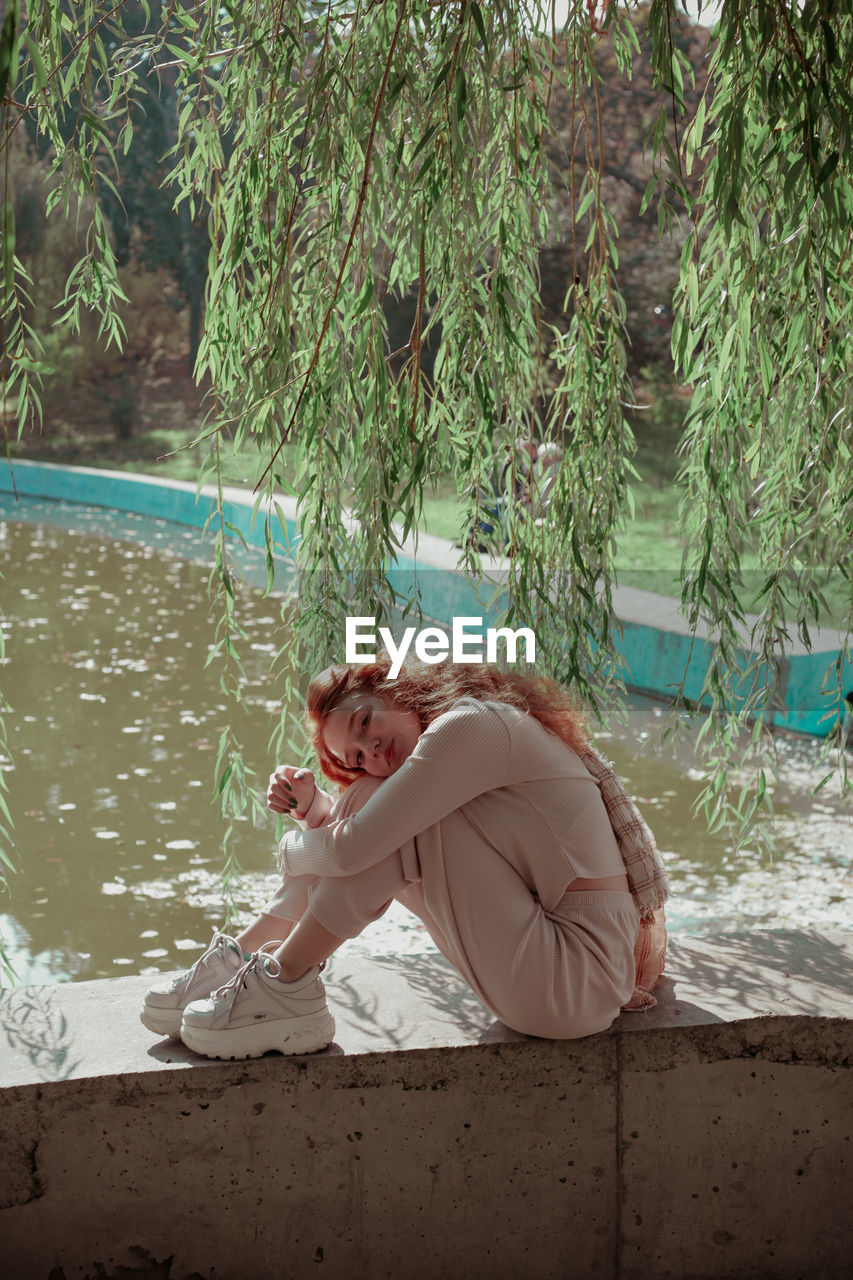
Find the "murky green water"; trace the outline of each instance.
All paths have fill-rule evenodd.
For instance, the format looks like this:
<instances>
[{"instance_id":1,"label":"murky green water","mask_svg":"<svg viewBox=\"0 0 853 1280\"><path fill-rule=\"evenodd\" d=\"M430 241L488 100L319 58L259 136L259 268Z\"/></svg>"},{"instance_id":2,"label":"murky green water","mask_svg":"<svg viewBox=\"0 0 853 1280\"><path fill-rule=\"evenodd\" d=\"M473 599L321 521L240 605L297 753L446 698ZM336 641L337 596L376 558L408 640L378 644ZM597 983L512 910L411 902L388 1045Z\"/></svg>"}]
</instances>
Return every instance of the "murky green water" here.
<instances>
[{"instance_id":1,"label":"murky green water","mask_svg":"<svg viewBox=\"0 0 853 1280\"><path fill-rule=\"evenodd\" d=\"M208 568L200 559L198 533L144 520L27 503L25 509L0 498L0 553L6 658L1 680L12 709L7 726L14 765L8 776L20 868L1 903L7 941L22 980L74 980L180 967L192 958L221 920L222 819L211 800L216 749L226 713L216 666L203 667L213 636L207 593ZM637 795L669 861L675 891L669 917L676 931L782 926L851 927L853 819L830 788L812 800L816 743L802 738L783 742L778 859L774 864L746 854L735 858L726 839L709 836L691 810L700 782L688 749L656 751L650 742L662 712L652 702L632 701L627 725L601 744ZM271 767L267 746L280 708L269 668L282 636L278 603L247 587L241 592L248 684L237 730L262 790ZM238 824L234 848L246 872L242 901L247 911L258 908L275 882L276 823L271 815L264 827ZM377 949L422 947L424 932L397 909L364 938Z\"/></svg>"}]
</instances>

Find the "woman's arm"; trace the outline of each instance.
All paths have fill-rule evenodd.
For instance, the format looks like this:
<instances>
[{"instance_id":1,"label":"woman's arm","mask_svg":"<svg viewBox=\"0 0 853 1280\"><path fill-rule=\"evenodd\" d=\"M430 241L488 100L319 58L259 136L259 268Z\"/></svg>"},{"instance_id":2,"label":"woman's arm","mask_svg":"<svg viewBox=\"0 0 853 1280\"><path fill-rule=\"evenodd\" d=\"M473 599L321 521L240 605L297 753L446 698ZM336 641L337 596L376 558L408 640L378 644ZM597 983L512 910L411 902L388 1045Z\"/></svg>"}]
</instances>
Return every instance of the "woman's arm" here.
<instances>
[{"instance_id":1,"label":"woman's arm","mask_svg":"<svg viewBox=\"0 0 853 1280\"><path fill-rule=\"evenodd\" d=\"M419 740L411 756L382 785L359 812L343 820L303 833L289 832L281 842L282 871L287 873L332 876L348 876L375 864L409 840L478 795L506 784L511 754L510 733L500 714L485 704L464 700L430 725Z\"/></svg>"}]
</instances>

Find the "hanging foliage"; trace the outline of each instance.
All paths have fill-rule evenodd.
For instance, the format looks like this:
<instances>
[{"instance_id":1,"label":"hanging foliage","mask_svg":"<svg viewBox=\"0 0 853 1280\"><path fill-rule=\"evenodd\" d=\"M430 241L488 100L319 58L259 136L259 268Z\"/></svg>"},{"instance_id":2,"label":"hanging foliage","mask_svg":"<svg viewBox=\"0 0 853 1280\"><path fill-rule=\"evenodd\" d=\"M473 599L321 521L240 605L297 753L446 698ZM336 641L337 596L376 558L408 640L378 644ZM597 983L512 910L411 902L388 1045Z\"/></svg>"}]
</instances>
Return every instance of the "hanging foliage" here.
<instances>
[{"instance_id":1,"label":"hanging foliage","mask_svg":"<svg viewBox=\"0 0 853 1280\"><path fill-rule=\"evenodd\" d=\"M196 369L215 389L206 433L254 453L259 504L284 491L299 501L298 591L285 642L304 672L341 656L346 615L417 610L417 596L397 595L386 575L403 538L418 527L423 489L438 473L452 477L463 500L461 570L480 579L479 541L464 534L483 520L494 469L508 455L512 485L520 454L504 447L534 436L562 447L545 522L510 511L500 601L507 622L535 628L540 664L605 712L619 674L612 595L615 535L631 506L634 442L624 409L630 402L616 224L602 196L603 140L598 61L605 46L627 79L647 28L660 107L648 140L657 169L645 201L658 200L660 224L685 238L672 344L681 377L696 388L684 439L684 604L691 623L709 622L719 641L704 687L713 709L709 805L729 812L725 775L735 734L749 714L759 741L787 638L823 620L826 568L848 576L853 514L850 459L851 201L850 139L853 19L844 5L766 0L728 2L710 45L710 76L695 116L684 115L684 87L692 72L678 44L676 4L570 1L558 16L551 3L431 3L427 0L131 4L113 0L7 4L0 45L5 145L26 118L52 146L51 215L85 219L82 255L68 279L60 314L76 322L85 307L99 314L104 341L121 344L123 298L101 196L113 192L150 74L171 78L178 107L168 184L192 221L206 216L210 235L206 315ZM4 400L23 431L39 416L40 337L28 324L30 280L15 254L9 190L3 205ZM575 270L558 325L546 327L540 302L539 253L557 235L554 181L548 165L549 104L558 85L572 112L567 178ZM217 645L236 663L227 538L217 551L218 589L226 605ZM237 807L246 793L237 743L224 740L219 791ZM392 350L384 302L408 299L413 319L407 341ZM768 795L761 772L734 802L748 824ZM744 653L745 613L759 611L749 656ZM747 563L763 570L756 585L743 573ZM688 175L701 162L700 194Z\"/></svg>"},{"instance_id":2,"label":"hanging foliage","mask_svg":"<svg viewBox=\"0 0 853 1280\"><path fill-rule=\"evenodd\" d=\"M838 655L826 672L824 715L827 748L840 745L839 707L853 621L850 552L853 524L852 448L853 174L850 129L853 110L853 12L831 0L802 5L739 1L725 5L713 46L707 95L683 136L686 166L700 156L706 165L701 196L690 208L691 228L685 241L673 339L677 369L695 389L684 436L682 518L690 537L683 564L683 601L690 624L706 621L718 638L704 681L703 699L714 712L705 725L714 740L706 808L713 823L734 814L746 831L769 797L761 732L769 713L784 703L783 656L797 640L811 648L811 632L829 616L828 597L841 615ZM749 725L757 768L734 796L724 785L739 732ZM843 749L838 756L842 778L847 782Z\"/></svg>"}]
</instances>

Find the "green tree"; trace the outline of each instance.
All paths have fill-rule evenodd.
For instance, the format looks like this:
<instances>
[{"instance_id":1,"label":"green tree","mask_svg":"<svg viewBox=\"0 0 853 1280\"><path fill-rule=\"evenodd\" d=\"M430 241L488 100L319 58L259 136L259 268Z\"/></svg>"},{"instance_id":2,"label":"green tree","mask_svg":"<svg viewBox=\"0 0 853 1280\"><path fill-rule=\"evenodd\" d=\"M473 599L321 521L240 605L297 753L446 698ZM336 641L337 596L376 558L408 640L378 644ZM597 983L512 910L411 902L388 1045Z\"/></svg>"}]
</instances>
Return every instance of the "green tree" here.
<instances>
[{"instance_id":1,"label":"green tree","mask_svg":"<svg viewBox=\"0 0 853 1280\"><path fill-rule=\"evenodd\" d=\"M137 69L138 92L127 98L125 113L107 121L107 140L113 148L122 132L122 160L109 175L113 183L100 191L99 202L111 229L117 266L164 273L174 280L180 299L188 305L190 366L194 367L201 331L208 248L205 207L192 217L185 201L175 208L174 197L165 180L169 170L168 157L177 140L178 107L174 68L161 68L154 60L143 57ZM146 36L156 37L160 23L143 4L122 5L122 25L104 30L104 54L112 61L111 74L119 74L127 57L127 41L144 42ZM82 109L81 86L71 80L56 110L55 125L66 146L73 147ZM39 129L35 112L24 115L23 125L39 160L55 156L54 140ZM60 27L60 49L65 56L72 55L75 29L71 20L77 6L66 1L57 8L68 17L68 25ZM38 230L43 215L41 208L32 209L29 226Z\"/></svg>"},{"instance_id":2,"label":"green tree","mask_svg":"<svg viewBox=\"0 0 853 1280\"><path fill-rule=\"evenodd\" d=\"M550 669L603 709L618 678L611 590L614 535L630 506L634 441L623 407L630 402L618 226L607 200L609 155L603 135L602 67L615 61L627 84L639 54L638 17L647 28L652 72L644 106L654 170L641 204L656 203L662 233L678 224L684 243L672 334L678 371L696 389L684 442L685 522L692 537L683 572L685 610L693 626L708 622L721 639L704 688L713 708L708 803L721 814L733 803L748 826L768 797L761 760L753 781L732 798L723 783L736 732L750 715L759 755L764 712L778 694L778 662L792 635L822 621L827 564L849 579L853 500L850 482L851 178L850 122L853 15L834 0L728 0L710 42L708 83L689 99L691 75L674 0L571 2L562 26L549 3L400 0L162 5L45 0L7 6L0 55L6 137L29 118L50 149L56 183L54 204L70 213L85 199L90 223L85 252L69 277L63 306L73 322L85 307L97 310L105 338L121 341L121 296L108 208L155 75L174 90L177 118L168 189L192 223L209 210L206 315L195 368L215 389L209 432L256 453L259 501L283 488L301 500L300 595L291 636L311 669L338 655L345 614L417 609L417 600L399 599L386 575L402 535L417 527L424 487L439 470L454 477L464 503L463 528L475 522L494 455L507 441L535 434L565 445L548 522L512 522L502 600L507 622L533 625ZM40 338L28 328L27 276L15 257L8 191L4 204L5 389L23 426L37 408ZM562 180L575 270L558 312L543 303L539 253L559 238L553 187ZM229 664L238 662L225 528L218 553L224 612L219 645ZM750 550L765 569L751 654L742 645L743 615L753 596L741 566ZM389 339L383 299L414 297L414 321L401 349ZM555 165L550 107L557 94L571 121ZM237 772L237 746L225 738L221 758L224 796ZM284 442L295 444L296 479L281 467ZM73 92L80 102L71 131L65 104ZM464 567L476 579L482 567L472 547Z\"/></svg>"}]
</instances>

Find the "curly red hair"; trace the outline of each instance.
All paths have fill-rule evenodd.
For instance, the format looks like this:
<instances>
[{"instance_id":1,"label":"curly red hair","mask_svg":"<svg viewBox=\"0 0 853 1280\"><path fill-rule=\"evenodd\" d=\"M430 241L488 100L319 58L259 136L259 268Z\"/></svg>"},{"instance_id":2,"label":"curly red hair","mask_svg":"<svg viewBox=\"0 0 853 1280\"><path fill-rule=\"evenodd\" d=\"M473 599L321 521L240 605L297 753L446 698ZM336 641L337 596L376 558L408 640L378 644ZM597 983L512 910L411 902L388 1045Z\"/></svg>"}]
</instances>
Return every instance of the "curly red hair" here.
<instances>
[{"instance_id":1,"label":"curly red hair","mask_svg":"<svg viewBox=\"0 0 853 1280\"><path fill-rule=\"evenodd\" d=\"M548 677L525 675L491 665L473 665L448 662L429 665L412 660L406 661L396 680L389 680L391 658L380 654L378 661L353 665L340 664L329 667L312 680L306 695L306 718L310 735L323 773L328 780L349 786L364 771L347 768L331 755L324 742L323 729L326 719L344 699L354 693L366 692L382 698L403 710L416 713L424 729L463 697L506 703L532 716L574 750L580 751L588 744L584 718L569 692Z\"/></svg>"}]
</instances>

